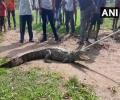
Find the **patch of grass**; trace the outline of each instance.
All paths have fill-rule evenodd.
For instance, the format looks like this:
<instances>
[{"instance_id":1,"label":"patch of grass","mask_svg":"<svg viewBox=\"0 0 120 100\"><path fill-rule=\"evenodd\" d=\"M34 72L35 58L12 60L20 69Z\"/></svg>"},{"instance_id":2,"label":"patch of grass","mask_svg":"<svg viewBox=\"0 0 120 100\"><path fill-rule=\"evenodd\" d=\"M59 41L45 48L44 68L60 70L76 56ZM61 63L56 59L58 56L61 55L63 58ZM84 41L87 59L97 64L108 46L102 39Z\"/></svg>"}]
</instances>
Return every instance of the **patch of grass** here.
<instances>
[{"instance_id":1,"label":"patch of grass","mask_svg":"<svg viewBox=\"0 0 120 100\"><path fill-rule=\"evenodd\" d=\"M108 30L112 29L112 21L113 19L106 18L105 20L104 18L104 22L102 26L103 27L105 28L103 29L110 29Z\"/></svg>"},{"instance_id":2,"label":"patch of grass","mask_svg":"<svg viewBox=\"0 0 120 100\"><path fill-rule=\"evenodd\" d=\"M0 58L0 65L6 62L7 60L7 58Z\"/></svg>"},{"instance_id":3,"label":"patch of grass","mask_svg":"<svg viewBox=\"0 0 120 100\"><path fill-rule=\"evenodd\" d=\"M78 82L78 80L74 77L72 78L67 82L66 87L68 91L68 94L71 96L72 100L96 100L97 98L95 95L94 91L89 87L86 85Z\"/></svg>"},{"instance_id":4,"label":"patch of grass","mask_svg":"<svg viewBox=\"0 0 120 100\"><path fill-rule=\"evenodd\" d=\"M72 100L97 100L97 99L94 93L89 90L89 89L85 84L84 86L80 84L77 80L78 79L71 79L66 82L67 81L63 79L60 74L56 73L52 73L48 71L46 71L39 69L38 68L27 71L23 71L17 68L14 68L10 69L6 69L6 72L5 69L0 69L2 71L6 73L4 74L0 74L0 100L62 100L64 96L66 90L70 95L70 98L72 98Z\"/></svg>"},{"instance_id":5,"label":"patch of grass","mask_svg":"<svg viewBox=\"0 0 120 100\"><path fill-rule=\"evenodd\" d=\"M0 68L0 75L7 74L7 70L4 68ZM1 59L0 57L0 65L6 62L6 58Z\"/></svg>"},{"instance_id":6,"label":"patch of grass","mask_svg":"<svg viewBox=\"0 0 120 100\"><path fill-rule=\"evenodd\" d=\"M4 75L7 74L7 70L4 68L0 68L0 75Z\"/></svg>"},{"instance_id":7,"label":"patch of grass","mask_svg":"<svg viewBox=\"0 0 120 100\"><path fill-rule=\"evenodd\" d=\"M1 32L0 33L0 43L1 43L3 39L3 34L5 33Z\"/></svg>"}]
</instances>

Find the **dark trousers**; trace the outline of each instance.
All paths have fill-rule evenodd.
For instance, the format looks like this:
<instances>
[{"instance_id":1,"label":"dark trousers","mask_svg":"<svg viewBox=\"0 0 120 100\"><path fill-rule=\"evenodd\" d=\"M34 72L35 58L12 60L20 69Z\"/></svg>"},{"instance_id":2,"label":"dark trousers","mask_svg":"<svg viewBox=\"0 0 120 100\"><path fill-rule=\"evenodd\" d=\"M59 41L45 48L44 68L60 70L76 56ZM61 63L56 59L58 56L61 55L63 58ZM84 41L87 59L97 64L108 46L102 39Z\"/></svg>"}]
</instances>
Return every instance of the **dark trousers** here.
<instances>
[{"instance_id":1,"label":"dark trousers","mask_svg":"<svg viewBox=\"0 0 120 100\"><path fill-rule=\"evenodd\" d=\"M0 32L2 32L2 27L4 27L4 31L6 31L5 18L5 16L0 16Z\"/></svg>"},{"instance_id":2,"label":"dark trousers","mask_svg":"<svg viewBox=\"0 0 120 100\"><path fill-rule=\"evenodd\" d=\"M65 21L66 27L66 32L69 33L69 22L71 26L71 32L74 33L75 29L74 16L74 15L73 11L65 11L66 23Z\"/></svg>"},{"instance_id":3,"label":"dark trousers","mask_svg":"<svg viewBox=\"0 0 120 100\"><path fill-rule=\"evenodd\" d=\"M43 9L41 10L42 12L41 13L43 25L42 24L43 30L43 39L47 39L46 30L47 18L49 20L52 30L54 34L56 41L58 38L57 31L56 30L54 22L54 14L52 10Z\"/></svg>"},{"instance_id":4,"label":"dark trousers","mask_svg":"<svg viewBox=\"0 0 120 100\"><path fill-rule=\"evenodd\" d=\"M15 14L15 10L11 11L8 10L8 27L11 28L11 27L10 15L12 15L14 25L14 29L16 27L16 23Z\"/></svg>"},{"instance_id":5,"label":"dark trousers","mask_svg":"<svg viewBox=\"0 0 120 100\"><path fill-rule=\"evenodd\" d=\"M29 36L29 41L32 41L33 39L32 25L32 15L20 15L20 41L23 42L24 41L24 37L26 25L27 22Z\"/></svg>"}]
</instances>

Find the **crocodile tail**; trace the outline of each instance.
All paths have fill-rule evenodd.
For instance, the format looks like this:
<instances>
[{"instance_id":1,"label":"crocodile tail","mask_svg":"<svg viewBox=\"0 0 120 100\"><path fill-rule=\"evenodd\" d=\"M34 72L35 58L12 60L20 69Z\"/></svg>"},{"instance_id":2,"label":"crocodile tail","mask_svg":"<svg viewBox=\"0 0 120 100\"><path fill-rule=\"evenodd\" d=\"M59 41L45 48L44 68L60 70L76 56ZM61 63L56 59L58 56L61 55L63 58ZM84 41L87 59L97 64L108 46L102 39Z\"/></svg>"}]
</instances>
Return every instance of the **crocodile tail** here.
<instances>
[{"instance_id":1,"label":"crocodile tail","mask_svg":"<svg viewBox=\"0 0 120 100\"><path fill-rule=\"evenodd\" d=\"M0 67L9 68L14 67L20 65L24 63L23 59L20 58L22 57L17 57L19 58L15 58L7 62L2 64L1 66L0 64Z\"/></svg>"},{"instance_id":2,"label":"crocodile tail","mask_svg":"<svg viewBox=\"0 0 120 100\"><path fill-rule=\"evenodd\" d=\"M9 68L14 67L11 65L13 65L11 61L9 61L0 65L0 68Z\"/></svg>"}]
</instances>

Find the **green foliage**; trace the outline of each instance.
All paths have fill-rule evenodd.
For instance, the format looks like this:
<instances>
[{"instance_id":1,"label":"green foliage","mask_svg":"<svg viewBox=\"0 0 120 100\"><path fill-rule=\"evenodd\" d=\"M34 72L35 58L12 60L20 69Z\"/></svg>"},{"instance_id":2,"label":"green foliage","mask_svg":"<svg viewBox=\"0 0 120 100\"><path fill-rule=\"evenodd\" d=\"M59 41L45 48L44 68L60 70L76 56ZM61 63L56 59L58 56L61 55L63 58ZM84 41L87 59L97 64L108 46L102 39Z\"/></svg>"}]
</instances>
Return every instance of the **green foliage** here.
<instances>
[{"instance_id":1,"label":"green foliage","mask_svg":"<svg viewBox=\"0 0 120 100\"><path fill-rule=\"evenodd\" d=\"M2 68L0 68L0 75L2 75L5 74L3 75L7 74L7 73L6 69Z\"/></svg>"}]
</instances>

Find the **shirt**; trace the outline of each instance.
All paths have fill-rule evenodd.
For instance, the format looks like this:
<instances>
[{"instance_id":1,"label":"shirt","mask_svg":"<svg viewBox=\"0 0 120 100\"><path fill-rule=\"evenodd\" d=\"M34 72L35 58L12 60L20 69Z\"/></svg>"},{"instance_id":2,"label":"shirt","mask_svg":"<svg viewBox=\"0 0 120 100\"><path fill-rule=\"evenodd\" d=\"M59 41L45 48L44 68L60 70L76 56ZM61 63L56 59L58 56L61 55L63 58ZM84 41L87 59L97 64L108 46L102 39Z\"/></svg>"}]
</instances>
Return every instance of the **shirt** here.
<instances>
[{"instance_id":1,"label":"shirt","mask_svg":"<svg viewBox=\"0 0 120 100\"><path fill-rule=\"evenodd\" d=\"M32 8L30 0L20 0L19 8L20 14L21 15L32 15Z\"/></svg>"},{"instance_id":2,"label":"shirt","mask_svg":"<svg viewBox=\"0 0 120 100\"><path fill-rule=\"evenodd\" d=\"M52 4L52 0L41 0L40 5L41 3L40 7L41 5L41 8L47 9L50 10L48 9L52 10L53 8Z\"/></svg>"},{"instance_id":3,"label":"shirt","mask_svg":"<svg viewBox=\"0 0 120 100\"><path fill-rule=\"evenodd\" d=\"M65 10L68 11L73 11L74 9L73 0L65 0Z\"/></svg>"},{"instance_id":4,"label":"shirt","mask_svg":"<svg viewBox=\"0 0 120 100\"><path fill-rule=\"evenodd\" d=\"M92 1L93 0L77 0L79 1L80 9L83 10L84 10L90 7L93 7L94 5Z\"/></svg>"},{"instance_id":5,"label":"shirt","mask_svg":"<svg viewBox=\"0 0 120 100\"><path fill-rule=\"evenodd\" d=\"M2 17L6 16L6 6L5 2L1 2L0 5L0 16L4 16Z\"/></svg>"},{"instance_id":6,"label":"shirt","mask_svg":"<svg viewBox=\"0 0 120 100\"><path fill-rule=\"evenodd\" d=\"M13 11L15 10L15 1L13 0L6 0L7 8L8 10Z\"/></svg>"}]
</instances>

